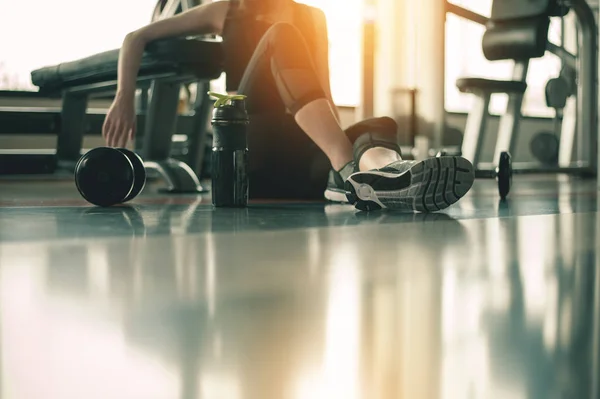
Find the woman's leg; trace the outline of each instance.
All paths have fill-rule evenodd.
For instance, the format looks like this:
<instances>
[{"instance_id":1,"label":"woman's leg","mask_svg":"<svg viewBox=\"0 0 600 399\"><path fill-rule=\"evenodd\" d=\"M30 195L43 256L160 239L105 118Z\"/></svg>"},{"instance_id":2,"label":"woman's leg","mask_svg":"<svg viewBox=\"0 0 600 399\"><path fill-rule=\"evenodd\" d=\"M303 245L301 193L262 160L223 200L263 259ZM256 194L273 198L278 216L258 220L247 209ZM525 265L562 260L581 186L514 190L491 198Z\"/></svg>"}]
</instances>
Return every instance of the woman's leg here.
<instances>
[{"instance_id":1,"label":"woman's leg","mask_svg":"<svg viewBox=\"0 0 600 399\"><path fill-rule=\"evenodd\" d=\"M351 143L336 119L331 103L327 99L324 91L320 84L309 50L302 35L294 26L284 23L278 23L270 28L259 43L240 83L238 92L248 96L248 108L250 112L269 113L270 103L275 109L279 105L275 103L269 86L273 86L284 105L294 116L297 123L316 145L325 153L334 169L339 170L353 159Z\"/></svg>"},{"instance_id":2,"label":"woman's leg","mask_svg":"<svg viewBox=\"0 0 600 399\"><path fill-rule=\"evenodd\" d=\"M250 110L254 97L260 100L265 79L273 83L282 103L294 116L297 123L310 138L327 156L332 166L337 172L330 174L325 195L329 200L340 201L348 198L360 209L376 209L384 207L422 211L440 210L454 203L470 189L474 178L472 166L468 161L458 157L450 157L419 162L397 160L388 165L388 161L399 158L399 150L394 154L389 153L395 148L378 133L368 132L363 134L352 144L346 133L341 128L333 111L333 105L328 100L321 86L305 41L300 32L292 25L281 23L270 28L258 45L239 86L239 92L247 95ZM368 169L374 166L385 167L378 171L354 173L353 158Z\"/></svg>"},{"instance_id":3,"label":"woman's leg","mask_svg":"<svg viewBox=\"0 0 600 399\"><path fill-rule=\"evenodd\" d=\"M273 115L255 114L251 116L248 138L251 151L250 162L250 197L254 199L284 199L307 200L322 200L327 183L327 179L331 166L327 157L298 125L292 115L286 114Z\"/></svg>"}]
</instances>

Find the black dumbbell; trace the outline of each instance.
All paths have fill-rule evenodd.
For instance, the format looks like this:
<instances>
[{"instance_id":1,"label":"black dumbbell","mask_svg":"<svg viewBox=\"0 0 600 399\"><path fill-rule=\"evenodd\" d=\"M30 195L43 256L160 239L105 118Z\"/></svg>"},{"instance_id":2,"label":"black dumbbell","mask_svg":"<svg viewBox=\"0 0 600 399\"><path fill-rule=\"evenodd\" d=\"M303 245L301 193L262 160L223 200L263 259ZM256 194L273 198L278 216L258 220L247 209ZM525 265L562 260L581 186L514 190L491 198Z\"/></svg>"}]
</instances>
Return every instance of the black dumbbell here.
<instances>
[{"instance_id":1,"label":"black dumbbell","mask_svg":"<svg viewBox=\"0 0 600 399\"><path fill-rule=\"evenodd\" d=\"M512 167L512 159L510 153L501 151L499 163L495 170L491 171L485 170L478 170L476 173L477 177L494 178L497 180L499 194L502 200L506 199L511 189L513 172Z\"/></svg>"},{"instance_id":2,"label":"black dumbbell","mask_svg":"<svg viewBox=\"0 0 600 399\"><path fill-rule=\"evenodd\" d=\"M508 195L511 189L512 183L513 172L512 167L512 159L510 153L506 152L501 152L500 157L499 164L496 169L496 177L498 184L498 188L500 197L504 200Z\"/></svg>"},{"instance_id":3,"label":"black dumbbell","mask_svg":"<svg viewBox=\"0 0 600 399\"><path fill-rule=\"evenodd\" d=\"M144 188L146 180L146 173L143 161L138 155L126 149L116 149L105 147L99 147L88 152L81 157L75 168L75 183L80 194L89 202L95 205L106 207L126 202L135 198Z\"/></svg>"},{"instance_id":4,"label":"black dumbbell","mask_svg":"<svg viewBox=\"0 0 600 399\"><path fill-rule=\"evenodd\" d=\"M547 132L540 132L535 135L530 142L530 150L533 156L541 162L542 164L552 166L556 165L558 161L560 145L559 138L555 133Z\"/></svg>"}]
</instances>

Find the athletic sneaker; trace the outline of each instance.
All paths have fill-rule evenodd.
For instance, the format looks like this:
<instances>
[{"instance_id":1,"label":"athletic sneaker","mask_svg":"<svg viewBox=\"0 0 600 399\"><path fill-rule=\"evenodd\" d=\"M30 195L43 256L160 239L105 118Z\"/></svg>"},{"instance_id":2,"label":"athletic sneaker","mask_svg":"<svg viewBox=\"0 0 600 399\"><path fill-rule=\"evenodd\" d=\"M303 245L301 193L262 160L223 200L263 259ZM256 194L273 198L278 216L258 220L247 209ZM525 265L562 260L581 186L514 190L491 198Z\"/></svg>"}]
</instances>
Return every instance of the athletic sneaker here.
<instances>
[{"instance_id":1,"label":"athletic sneaker","mask_svg":"<svg viewBox=\"0 0 600 399\"><path fill-rule=\"evenodd\" d=\"M345 183L349 176L358 171L358 170L354 161L351 161L338 171L331 169L329 175L327 187L324 195L327 200L340 203L348 203L345 187Z\"/></svg>"},{"instance_id":2,"label":"athletic sneaker","mask_svg":"<svg viewBox=\"0 0 600 399\"><path fill-rule=\"evenodd\" d=\"M349 203L355 204L356 209L365 211L376 210L384 208L423 212L435 212L446 208L455 203L469 191L474 181L474 170L472 164L466 159L456 156L444 156L418 161L397 161L381 169L363 172L354 173L346 181L345 186Z\"/></svg>"}]
</instances>

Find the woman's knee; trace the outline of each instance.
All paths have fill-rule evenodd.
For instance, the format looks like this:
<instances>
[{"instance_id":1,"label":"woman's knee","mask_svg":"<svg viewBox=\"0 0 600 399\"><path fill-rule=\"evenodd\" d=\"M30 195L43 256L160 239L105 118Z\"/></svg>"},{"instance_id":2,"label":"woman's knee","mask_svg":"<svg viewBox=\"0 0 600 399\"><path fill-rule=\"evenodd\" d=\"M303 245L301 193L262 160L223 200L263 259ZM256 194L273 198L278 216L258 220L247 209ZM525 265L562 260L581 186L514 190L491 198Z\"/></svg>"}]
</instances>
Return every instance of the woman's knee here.
<instances>
[{"instance_id":1,"label":"woman's knee","mask_svg":"<svg viewBox=\"0 0 600 399\"><path fill-rule=\"evenodd\" d=\"M305 39L301 31L293 25L288 23L281 22L272 26L267 33L269 40L270 49L272 56L278 60L282 64L281 67L292 66L312 66L311 52Z\"/></svg>"},{"instance_id":2,"label":"woman's knee","mask_svg":"<svg viewBox=\"0 0 600 399\"><path fill-rule=\"evenodd\" d=\"M277 23L271 27L267 34L268 46L267 55L270 59L271 72L278 90L280 97L288 110L293 114L310 102L326 97L318 77L310 50L300 30L288 23Z\"/></svg>"},{"instance_id":3,"label":"woman's knee","mask_svg":"<svg viewBox=\"0 0 600 399\"><path fill-rule=\"evenodd\" d=\"M266 34L267 34L273 44L282 44L287 45L291 43L303 42L304 40L302 34L298 28L291 24L286 22L278 22L270 27Z\"/></svg>"}]
</instances>

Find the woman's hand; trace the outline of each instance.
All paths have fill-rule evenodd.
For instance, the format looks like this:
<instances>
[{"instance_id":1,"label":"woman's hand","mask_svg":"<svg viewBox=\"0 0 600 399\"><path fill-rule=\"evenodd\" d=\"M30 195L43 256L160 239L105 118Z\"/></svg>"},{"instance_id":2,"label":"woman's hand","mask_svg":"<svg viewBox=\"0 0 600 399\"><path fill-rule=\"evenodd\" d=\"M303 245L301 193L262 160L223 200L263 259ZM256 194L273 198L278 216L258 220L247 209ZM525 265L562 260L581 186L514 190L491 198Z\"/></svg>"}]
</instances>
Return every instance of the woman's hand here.
<instances>
[{"instance_id":1,"label":"woman's hand","mask_svg":"<svg viewBox=\"0 0 600 399\"><path fill-rule=\"evenodd\" d=\"M106 142L109 147L122 148L126 147L129 140L133 140L136 130L136 119L134 99L117 96L115 99L108 112L103 127L103 136Z\"/></svg>"}]
</instances>

